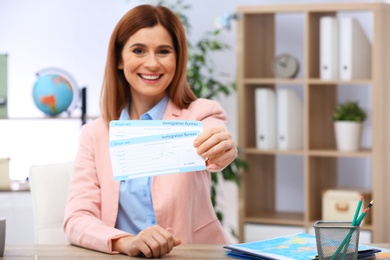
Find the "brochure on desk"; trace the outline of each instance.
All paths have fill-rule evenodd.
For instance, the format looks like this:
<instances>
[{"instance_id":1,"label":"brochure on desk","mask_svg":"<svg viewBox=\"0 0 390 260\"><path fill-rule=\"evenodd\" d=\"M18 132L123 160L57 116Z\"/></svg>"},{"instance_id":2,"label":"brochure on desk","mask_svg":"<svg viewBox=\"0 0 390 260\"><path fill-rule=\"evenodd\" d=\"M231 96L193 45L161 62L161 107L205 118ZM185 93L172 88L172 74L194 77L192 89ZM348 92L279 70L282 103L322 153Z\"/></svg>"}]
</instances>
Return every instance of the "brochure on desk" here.
<instances>
[{"instance_id":1,"label":"brochure on desk","mask_svg":"<svg viewBox=\"0 0 390 260\"><path fill-rule=\"evenodd\" d=\"M317 259L317 252L315 236L307 233L299 233L295 234L271 239L245 243L224 246L224 248L229 249L227 255L233 258L244 259L253 259L276 260L300 260ZM358 259L370 259L376 253L382 251L382 249L361 244L359 247Z\"/></svg>"}]
</instances>

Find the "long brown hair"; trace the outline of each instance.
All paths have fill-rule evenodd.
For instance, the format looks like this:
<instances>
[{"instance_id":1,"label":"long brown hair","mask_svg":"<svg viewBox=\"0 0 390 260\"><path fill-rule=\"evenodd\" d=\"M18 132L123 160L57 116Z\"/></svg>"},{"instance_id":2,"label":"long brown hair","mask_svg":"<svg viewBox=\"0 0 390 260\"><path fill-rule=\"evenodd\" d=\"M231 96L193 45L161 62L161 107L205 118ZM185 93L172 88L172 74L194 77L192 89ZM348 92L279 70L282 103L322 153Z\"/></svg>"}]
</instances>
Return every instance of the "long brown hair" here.
<instances>
[{"instance_id":1,"label":"long brown hair","mask_svg":"<svg viewBox=\"0 0 390 260\"><path fill-rule=\"evenodd\" d=\"M170 85L167 89L167 94L179 108L187 108L190 103L196 99L188 84L186 74L188 54L186 37L184 27L176 15L169 9L163 6L139 5L126 13L120 20L114 29L110 39L104 76L101 92L100 105L101 115L107 124L112 120L117 120L121 112L130 99L130 87L124 76L123 70L118 69L118 65L121 60L121 55L123 47L130 37L139 30L143 28L153 27L160 24L168 31L172 39L176 53L176 71L173 79Z\"/></svg>"}]
</instances>

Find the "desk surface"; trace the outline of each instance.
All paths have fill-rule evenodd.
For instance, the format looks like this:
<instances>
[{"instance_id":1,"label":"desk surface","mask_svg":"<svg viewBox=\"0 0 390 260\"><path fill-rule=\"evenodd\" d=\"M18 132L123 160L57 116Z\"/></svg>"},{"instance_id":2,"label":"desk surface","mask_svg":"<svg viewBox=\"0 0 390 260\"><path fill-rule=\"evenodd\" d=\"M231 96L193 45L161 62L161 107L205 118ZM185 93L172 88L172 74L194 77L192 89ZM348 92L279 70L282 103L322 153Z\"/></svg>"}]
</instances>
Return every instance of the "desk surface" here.
<instances>
[{"instance_id":1,"label":"desk surface","mask_svg":"<svg viewBox=\"0 0 390 260\"><path fill-rule=\"evenodd\" d=\"M62 260L85 259L113 259L117 260L132 259L143 259L138 257L131 257L124 255L111 255L86 249L70 245L48 245L36 244L34 245L6 245L5 248L4 256L0 258L2 260L47 260L58 259ZM222 245L181 245L176 247L167 255L162 258L165 259L191 259L214 260L218 259L222 260L233 259L227 256L225 251ZM390 244L372 244L375 246L383 248L390 249Z\"/></svg>"},{"instance_id":2,"label":"desk surface","mask_svg":"<svg viewBox=\"0 0 390 260\"><path fill-rule=\"evenodd\" d=\"M1 259L6 260L46 260L59 259L63 260L82 259L114 259L118 260L127 259L141 259L139 258L134 258L124 255L111 255L73 246L69 245L45 245L38 244L34 245L6 245L4 255ZM204 260L223 259L233 259L225 255L226 253L222 245L181 245L176 247L167 255L162 258L165 259L200 259Z\"/></svg>"}]
</instances>

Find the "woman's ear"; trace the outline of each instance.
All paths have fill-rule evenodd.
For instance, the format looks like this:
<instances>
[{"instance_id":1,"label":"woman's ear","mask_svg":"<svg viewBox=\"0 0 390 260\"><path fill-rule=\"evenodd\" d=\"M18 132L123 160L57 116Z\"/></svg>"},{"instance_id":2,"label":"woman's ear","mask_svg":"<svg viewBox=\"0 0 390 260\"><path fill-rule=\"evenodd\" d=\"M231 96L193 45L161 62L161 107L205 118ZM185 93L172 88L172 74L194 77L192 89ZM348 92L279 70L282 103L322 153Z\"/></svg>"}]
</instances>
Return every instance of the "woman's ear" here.
<instances>
[{"instance_id":1,"label":"woman's ear","mask_svg":"<svg viewBox=\"0 0 390 260\"><path fill-rule=\"evenodd\" d=\"M123 65L122 58L118 63L117 68L122 70L124 68Z\"/></svg>"}]
</instances>

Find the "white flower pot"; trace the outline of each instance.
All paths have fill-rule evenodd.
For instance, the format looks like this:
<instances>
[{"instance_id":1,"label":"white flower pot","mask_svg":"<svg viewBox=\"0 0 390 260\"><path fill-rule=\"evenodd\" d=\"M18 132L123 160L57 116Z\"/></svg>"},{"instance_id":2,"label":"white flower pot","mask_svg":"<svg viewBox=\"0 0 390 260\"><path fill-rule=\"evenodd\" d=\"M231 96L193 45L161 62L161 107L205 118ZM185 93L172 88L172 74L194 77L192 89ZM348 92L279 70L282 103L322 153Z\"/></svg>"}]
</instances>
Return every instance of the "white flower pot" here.
<instances>
[{"instance_id":1,"label":"white flower pot","mask_svg":"<svg viewBox=\"0 0 390 260\"><path fill-rule=\"evenodd\" d=\"M355 151L359 150L360 146L361 136L362 122L348 121L335 121L334 124L336 139L336 141L337 149L341 151Z\"/></svg>"}]
</instances>

